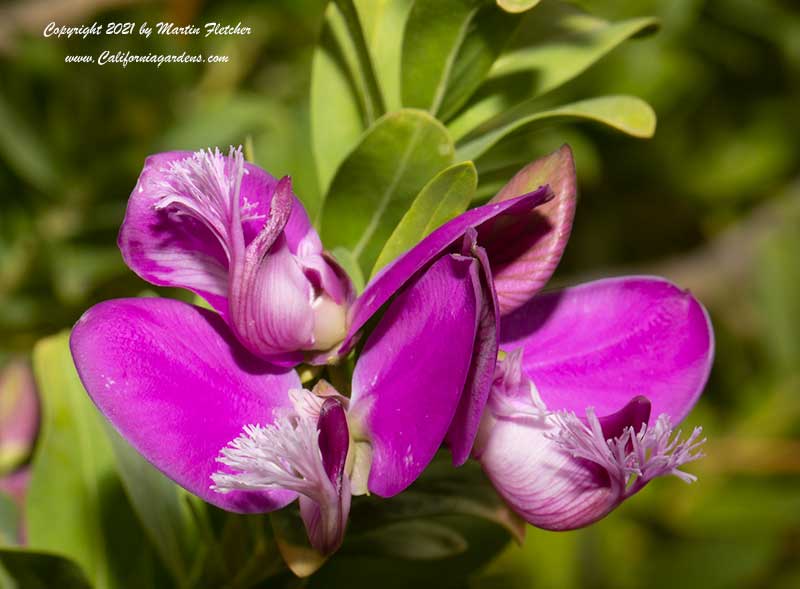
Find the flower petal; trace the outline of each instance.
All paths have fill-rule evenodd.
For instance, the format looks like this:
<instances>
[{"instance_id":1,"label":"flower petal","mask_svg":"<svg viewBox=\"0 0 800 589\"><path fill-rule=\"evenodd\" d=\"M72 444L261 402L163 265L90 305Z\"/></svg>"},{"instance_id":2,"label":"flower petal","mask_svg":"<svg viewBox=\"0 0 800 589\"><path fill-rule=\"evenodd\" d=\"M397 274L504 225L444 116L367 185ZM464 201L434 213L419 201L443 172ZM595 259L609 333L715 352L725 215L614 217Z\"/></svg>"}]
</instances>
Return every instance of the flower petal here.
<instances>
[{"instance_id":1,"label":"flower petal","mask_svg":"<svg viewBox=\"0 0 800 589\"><path fill-rule=\"evenodd\" d=\"M127 265L142 278L156 285L186 288L205 298L216 310L226 316L227 310L229 256L225 250L231 248L226 235L217 235L206 225L193 216L177 214L168 207L157 207L165 195L165 188L174 176L170 167L177 162L193 157L193 152L176 151L157 154L148 157L129 200L125 218L120 229L118 244ZM270 204L278 181L261 168L245 162L240 191L241 223L245 246L259 234L270 214ZM306 254L322 252L321 244L299 200L292 194L292 211L284 231L290 251L295 252L302 244Z\"/></svg>"},{"instance_id":2,"label":"flower petal","mask_svg":"<svg viewBox=\"0 0 800 589\"><path fill-rule=\"evenodd\" d=\"M532 379L548 409L570 411L582 416L587 406L593 406L599 416L617 412L636 396L643 395L653 404L649 422L651 426L659 415L665 412L675 424L685 417L698 398L708 378L713 358L713 332L707 313L700 303L689 294L663 279L652 277L623 277L596 281L560 291L537 296L529 303L501 321L501 348L508 350L523 348L523 371Z\"/></svg>"},{"instance_id":3,"label":"flower petal","mask_svg":"<svg viewBox=\"0 0 800 589\"><path fill-rule=\"evenodd\" d=\"M348 334L340 349L340 354L346 354L355 343L358 332L375 313L416 273L463 238L468 228L477 227L497 217L518 215L540 205L553 196L548 187L541 187L533 192L501 203L490 204L467 211L434 231L413 248L382 269L352 306L349 315Z\"/></svg>"},{"instance_id":4,"label":"flower petal","mask_svg":"<svg viewBox=\"0 0 800 589\"><path fill-rule=\"evenodd\" d=\"M344 409L337 399L327 398L322 406L317 426L319 433L319 446L325 470L335 491L335 503L322 505L304 496L300 496L300 509L312 547L324 554L328 554L334 551L340 546L344 536L351 501L350 482L344 471L349 445L349 431Z\"/></svg>"},{"instance_id":5,"label":"flower petal","mask_svg":"<svg viewBox=\"0 0 800 589\"><path fill-rule=\"evenodd\" d=\"M395 495L412 483L430 461L443 440L453 417L467 377L475 338L481 295L477 261L471 257L447 254L406 287L390 305L364 346L354 372L350 412L350 421L355 440L365 435L372 443L373 457L368 483L371 492L384 497Z\"/></svg>"},{"instance_id":6,"label":"flower petal","mask_svg":"<svg viewBox=\"0 0 800 589\"><path fill-rule=\"evenodd\" d=\"M98 408L135 449L170 478L205 500L224 509L241 512L264 512L283 507L297 496L293 493L282 491L216 493L210 489L212 473L226 469L216 461L221 448L238 436L246 424L273 422L275 410L292 407L287 390L301 387L295 372L276 368L253 357L237 341L219 316L212 312L174 300L153 298L106 301L88 310L74 328L71 338L71 349L81 380Z\"/></svg>"},{"instance_id":7,"label":"flower petal","mask_svg":"<svg viewBox=\"0 0 800 589\"><path fill-rule=\"evenodd\" d=\"M499 317L498 302L492 287L492 274L486 252L476 244L477 235L475 229L468 229L464 246L464 255L473 255L480 265L481 302L477 330L471 363L464 389L455 415L449 429L446 440L453 456L454 466L461 466L469 458L493 382L498 352L499 328Z\"/></svg>"},{"instance_id":8,"label":"flower petal","mask_svg":"<svg viewBox=\"0 0 800 589\"><path fill-rule=\"evenodd\" d=\"M529 192L547 184L555 195L553 199L516 218L510 223L499 223L493 228L481 232L480 243L486 250L491 262L501 315L506 315L524 304L543 287L552 275L561 258L570 234L575 213L577 193L577 185L574 161L570 147L565 145L558 150L533 162L518 172L489 203L501 202Z\"/></svg>"},{"instance_id":9,"label":"flower petal","mask_svg":"<svg viewBox=\"0 0 800 589\"><path fill-rule=\"evenodd\" d=\"M537 419L499 419L495 421L480 454L480 461L486 474L505 501L524 519L535 526L551 530L566 530L585 526L605 516L623 500L624 487L608 475L607 471L592 462L574 458L549 436L557 430L550 417Z\"/></svg>"}]
</instances>

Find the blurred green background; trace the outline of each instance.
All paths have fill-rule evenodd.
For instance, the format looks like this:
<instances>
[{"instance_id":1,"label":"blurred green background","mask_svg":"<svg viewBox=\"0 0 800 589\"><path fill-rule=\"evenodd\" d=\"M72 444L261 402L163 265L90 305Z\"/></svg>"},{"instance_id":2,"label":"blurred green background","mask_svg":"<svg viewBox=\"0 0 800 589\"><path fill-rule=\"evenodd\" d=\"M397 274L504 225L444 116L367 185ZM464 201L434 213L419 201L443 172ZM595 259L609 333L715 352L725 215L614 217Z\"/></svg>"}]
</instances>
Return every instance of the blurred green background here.
<instances>
[{"instance_id":1,"label":"blurred green background","mask_svg":"<svg viewBox=\"0 0 800 589\"><path fill-rule=\"evenodd\" d=\"M582 76L556 91L561 101L606 93L630 93L646 99L658 112L658 129L653 140L637 140L599 127L555 125L521 137L531 160L568 141L575 151L581 194L573 236L554 280L561 285L621 273L658 273L693 291L709 309L716 330L717 354L709 387L686 427L701 423L708 433L707 457L690 468L701 480L690 488L677 480L659 480L596 526L578 532L550 533L530 529L524 547L512 546L470 580L473 587L800 587L800 10L792 0L587 0L577 3L597 16L616 19L653 15L661 20L659 33L625 43ZM124 267L115 242L127 199L147 153L251 141L256 161L274 175L291 174L300 197L314 202L319 192L310 145L308 93L312 52L322 20L323 0L139 2L135 0L14 1L0 4L0 362L27 355L39 338L70 326L89 305L106 298L136 295L148 287ZM41 29L49 21L80 23L119 21L242 22L254 30L250 37L43 39ZM216 65L65 65L64 54L96 54L104 49L162 53L198 51L231 55L231 63Z\"/></svg>"}]
</instances>

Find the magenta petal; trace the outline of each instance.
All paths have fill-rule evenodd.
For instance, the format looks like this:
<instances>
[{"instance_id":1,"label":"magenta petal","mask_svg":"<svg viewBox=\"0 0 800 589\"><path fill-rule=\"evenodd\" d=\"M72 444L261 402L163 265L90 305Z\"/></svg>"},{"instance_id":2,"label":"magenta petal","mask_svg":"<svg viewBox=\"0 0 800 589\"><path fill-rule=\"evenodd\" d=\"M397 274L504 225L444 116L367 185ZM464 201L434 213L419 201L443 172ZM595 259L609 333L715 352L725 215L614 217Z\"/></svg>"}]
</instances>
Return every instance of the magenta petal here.
<instances>
[{"instance_id":1,"label":"magenta petal","mask_svg":"<svg viewBox=\"0 0 800 589\"><path fill-rule=\"evenodd\" d=\"M348 333L340 349L341 354L347 353L355 342L356 335L371 317L416 273L449 248L458 243L469 227L477 227L501 215L513 216L529 211L553 196L548 187L541 187L532 193L499 203L485 205L468 211L445 224L426 237L416 246L384 268L370 283L362 294L354 303L349 314Z\"/></svg>"},{"instance_id":2,"label":"magenta petal","mask_svg":"<svg viewBox=\"0 0 800 589\"><path fill-rule=\"evenodd\" d=\"M638 395L645 396L652 405L650 424L664 412L676 423L683 419L697 400L709 375L713 356L713 331L705 309L691 295L665 280L653 277L622 277L602 280L538 296L501 322L501 347L509 351L523 347L522 369L534 382L546 406L551 410L566 410L582 416L589 405L601 416L615 413Z\"/></svg>"},{"instance_id":3,"label":"magenta petal","mask_svg":"<svg viewBox=\"0 0 800 589\"><path fill-rule=\"evenodd\" d=\"M329 398L322 405L318 422L319 446L325 471L332 485L335 495L329 504L322 505L304 496L300 496L300 508L310 542L314 548L324 554L332 553L341 545L346 527L351 499L349 480L345 473L345 467L349 444L349 431L344 408L337 399Z\"/></svg>"},{"instance_id":4,"label":"magenta petal","mask_svg":"<svg viewBox=\"0 0 800 589\"><path fill-rule=\"evenodd\" d=\"M176 482L203 499L226 510L242 512L265 512L285 506L296 497L296 493L281 491L215 493L210 489L212 473L227 470L217 460L221 449L240 435L245 424L271 424L276 409L291 407L287 390L301 387L295 372L276 368L253 357L240 345L219 316L212 312L171 299L116 299L99 304L87 311L72 331L71 349L81 380L98 408L128 442L149 461Z\"/></svg>"},{"instance_id":5,"label":"magenta petal","mask_svg":"<svg viewBox=\"0 0 800 589\"><path fill-rule=\"evenodd\" d=\"M499 333L499 315L498 304L492 284L492 273L485 251L476 244L476 233L474 229L469 229L465 238L465 247L478 260L481 270L480 282L481 288L481 300L477 330L470 368L457 410L449 429L446 440L452 453L454 466L459 466L465 463L469 456L478 431L484 410L494 379L495 368L497 361Z\"/></svg>"},{"instance_id":6,"label":"magenta petal","mask_svg":"<svg viewBox=\"0 0 800 589\"><path fill-rule=\"evenodd\" d=\"M565 144L558 150L531 163L515 175L512 179L490 202L501 202L529 192L540 186L548 185L555 195L553 199L518 217L509 222L499 222L494 228L481 231L480 243L486 249L492 266L501 315L506 315L524 304L545 285L552 275L561 258L570 234L575 213L577 192L577 184L574 162L570 148Z\"/></svg>"},{"instance_id":7,"label":"magenta petal","mask_svg":"<svg viewBox=\"0 0 800 589\"><path fill-rule=\"evenodd\" d=\"M395 495L412 483L430 461L443 440L453 417L467 377L475 336L481 295L477 261L471 257L448 255L443 257L405 288L390 305L365 345L354 372L350 415L355 437L364 434L372 443L373 458L368 483L371 492L384 497Z\"/></svg>"}]
</instances>

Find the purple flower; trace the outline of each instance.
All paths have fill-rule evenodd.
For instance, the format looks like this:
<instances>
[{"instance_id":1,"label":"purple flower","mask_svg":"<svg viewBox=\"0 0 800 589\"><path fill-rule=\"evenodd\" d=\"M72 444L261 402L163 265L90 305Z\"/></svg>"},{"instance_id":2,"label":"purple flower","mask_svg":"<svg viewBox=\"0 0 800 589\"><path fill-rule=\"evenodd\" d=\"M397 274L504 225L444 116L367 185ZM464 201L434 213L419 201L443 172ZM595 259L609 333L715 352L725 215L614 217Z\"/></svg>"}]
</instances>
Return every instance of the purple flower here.
<instances>
[{"instance_id":1,"label":"purple flower","mask_svg":"<svg viewBox=\"0 0 800 589\"><path fill-rule=\"evenodd\" d=\"M479 427L481 431L474 453L499 492L529 523L555 529L578 527L597 520L656 476L671 473L688 478L677 467L698 457L699 430L685 442L678 442L670 428L689 412L706 382L713 353L713 338L706 312L694 298L661 279L636 277L598 282L553 294L536 296L554 271L567 242L575 212L576 192L575 168L570 149L566 146L522 169L488 205L474 209L445 224L383 270L351 307L348 334L339 353L350 350L359 330L397 288L441 256L458 249L480 260L483 307L470 374L447 438L456 466L470 456ZM544 374L539 364L554 368ZM506 358L497 365L498 350Z\"/></svg>"},{"instance_id":2,"label":"purple flower","mask_svg":"<svg viewBox=\"0 0 800 589\"><path fill-rule=\"evenodd\" d=\"M327 352L342 340L345 330L345 313L354 295L347 275L322 251L322 244L301 204L292 193L288 176L278 181L258 167L243 161L241 150L232 148L228 156L212 151L162 153L149 157L130 197L127 212L119 234L119 245L126 263L142 278L156 285L187 288L206 299L223 317L243 345L257 356L286 366L302 362L305 351L316 351L315 361L324 362Z\"/></svg>"},{"instance_id":3,"label":"purple flower","mask_svg":"<svg viewBox=\"0 0 800 589\"><path fill-rule=\"evenodd\" d=\"M481 307L478 262L468 256L446 255L401 288L366 341L355 367L349 400L321 381L313 391L304 390L295 372L268 363L250 354L216 313L176 301L164 299L128 299L104 302L87 311L72 331L71 348L81 381L102 413L137 450L170 478L205 500L224 509L241 512L266 512L278 509L297 499L313 547L326 554L341 544L352 494L369 492L386 497L399 493L418 477L441 444L454 415L467 375Z\"/></svg>"},{"instance_id":4,"label":"purple flower","mask_svg":"<svg viewBox=\"0 0 800 589\"><path fill-rule=\"evenodd\" d=\"M585 526L601 518L657 476L673 474L690 483L695 478L679 468L700 456L701 428L695 428L684 442L671 428L685 417L701 393L709 373L714 349L710 323L703 307L690 295L661 278L627 277L602 280L535 297L503 321L499 345L510 352L497 365L494 384L473 453L503 498L527 521L543 529L564 530Z\"/></svg>"}]
</instances>

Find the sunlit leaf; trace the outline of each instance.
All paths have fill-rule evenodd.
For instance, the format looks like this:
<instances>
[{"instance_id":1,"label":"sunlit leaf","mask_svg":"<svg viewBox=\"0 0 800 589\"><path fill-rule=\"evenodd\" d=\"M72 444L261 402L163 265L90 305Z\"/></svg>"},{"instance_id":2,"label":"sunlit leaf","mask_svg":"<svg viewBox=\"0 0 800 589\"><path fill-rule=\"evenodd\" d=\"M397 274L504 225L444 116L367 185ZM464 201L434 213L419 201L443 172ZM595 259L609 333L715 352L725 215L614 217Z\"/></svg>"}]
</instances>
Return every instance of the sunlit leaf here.
<instances>
[{"instance_id":1,"label":"sunlit leaf","mask_svg":"<svg viewBox=\"0 0 800 589\"><path fill-rule=\"evenodd\" d=\"M435 229L466 210L477 187L477 173L471 161L449 167L438 174L422 189L385 244L372 270L372 277L384 266L412 247Z\"/></svg>"},{"instance_id":2,"label":"sunlit leaf","mask_svg":"<svg viewBox=\"0 0 800 589\"><path fill-rule=\"evenodd\" d=\"M611 22L588 14L569 4L558 2L546 2L527 19L519 34L524 43L500 57L491 70L490 77L499 77L521 71L533 71L535 82L530 99L539 96L576 77L627 39L641 33L654 30L657 26L657 20L649 17L634 18L617 22Z\"/></svg>"},{"instance_id":3,"label":"sunlit leaf","mask_svg":"<svg viewBox=\"0 0 800 589\"><path fill-rule=\"evenodd\" d=\"M523 12L532 8L539 4L540 0L496 0L498 6L509 12L516 13Z\"/></svg>"},{"instance_id":4,"label":"sunlit leaf","mask_svg":"<svg viewBox=\"0 0 800 589\"><path fill-rule=\"evenodd\" d=\"M499 141L517 131L530 130L536 125L545 122L551 123L559 121L586 120L603 124L633 136L643 138L651 137L655 131L656 117L651 107L641 99L630 96L604 96L585 100L547 110L525 114L526 105L498 116L463 139L457 146L456 157L458 161L467 160L474 160L486 152Z\"/></svg>"},{"instance_id":5,"label":"sunlit leaf","mask_svg":"<svg viewBox=\"0 0 800 589\"><path fill-rule=\"evenodd\" d=\"M362 269L368 272L377 258L382 246L406 211L412 200L429 179L452 162L453 146L444 127L427 113L417 110L405 109L385 116L366 133L357 147L338 170L325 201L321 226L321 236L327 248L344 247L350 250Z\"/></svg>"}]
</instances>

